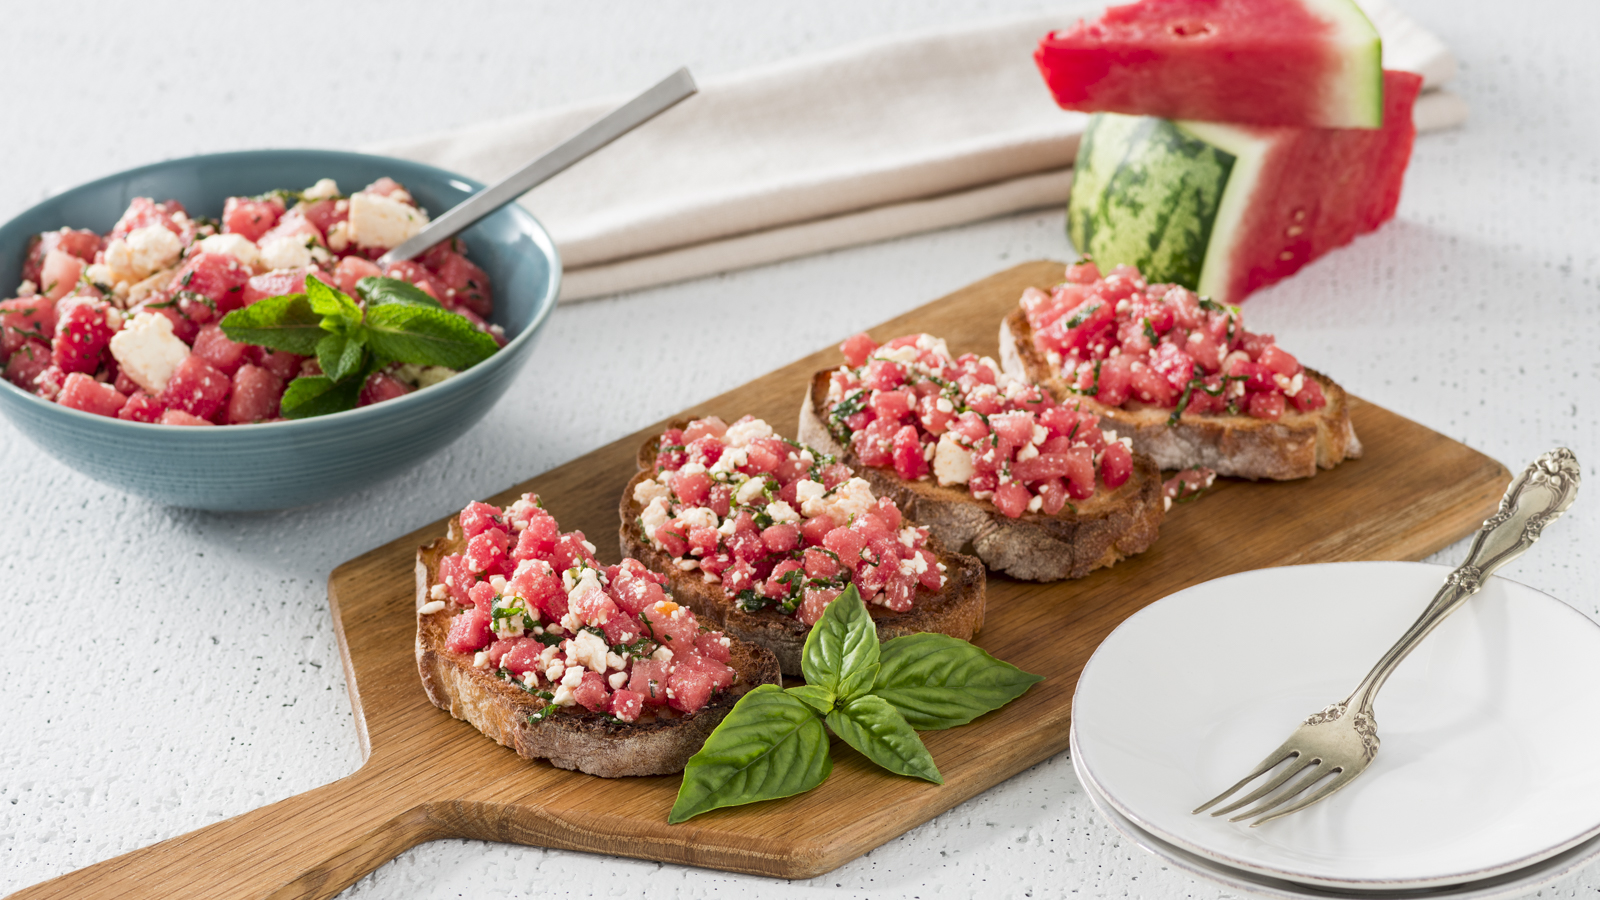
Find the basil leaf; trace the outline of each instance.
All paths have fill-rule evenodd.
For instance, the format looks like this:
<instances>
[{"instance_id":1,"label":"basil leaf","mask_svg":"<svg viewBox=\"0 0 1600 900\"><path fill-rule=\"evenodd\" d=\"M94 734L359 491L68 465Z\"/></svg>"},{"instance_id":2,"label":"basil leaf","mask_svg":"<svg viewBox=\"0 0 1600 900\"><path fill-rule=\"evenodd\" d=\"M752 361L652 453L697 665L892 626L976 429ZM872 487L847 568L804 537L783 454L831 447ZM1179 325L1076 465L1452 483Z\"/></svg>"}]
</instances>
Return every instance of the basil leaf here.
<instances>
[{"instance_id":1,"label":"basil leaf","mask_svg":"<svg viewBox=\"0 0 1600 900\"><path fill-rule=\"evenodd\" d=\"M368 309L366 327L367 344L376 354L390 360L421 365L435 365L464 370L492 356L499 348L494 339L479 330L465 318L447 310L400 304L385 304Z\"/></svg>"},{"instance_id":2,"label":"basil leaf","mask_svg":"<svg viewBox=\"0 0 1600 900\"><path fill-rule=\"evenodd\" d=\"M229 312L220 322L224 334L232 341L256 345L306 356L314 354L318 342L326 333L320 326L322 317L312 309L307 294L294 294L262 299L249 306Z\"/></svg>"},{"instance_id":3,"label":"basil leaf","mask_svg":"<svg viewBox=\"0 0 1600 900\"><path fill-rule=\"evenodd\" d=\"M363 335L359 333L352 336L328 332L317 344L316 351L318 362L326 376L336 382L342 381L358 372L365 358Z\"/></svg>"},{"instance_id":4,"label":"basil leaf","mask_svg":"<svg viewBox=\"0 0 1600 900\"><path fill-rule=\"evenodd\" d=\"M818 715L804 703L774 685L761 685L743 696L687 764L679 793L667 820L674 825L710 810L795 795L811 789L824 782L832 767L827 734Z\"/></svg>"},{"instance_id":5,"label":"basil leaf","mask_svg":"<svg viewBox=\"0 0 1600 900\"><path fill-rule=\"evenodd\" d=\"M325 319L321 326L327 331L341 333L360 326L362 319L362 309L348 295L326 284L313 275L308 275L306 281L307 293L311 309Z\"/></svg>"},{"instance_id":6,"label":"basil leaf","mask_svg":"<svg viewBox=\"0 0 1600 900\"><path fill-rule=\"evenodd\" d=\"M817 711L818 715L828 715L835 707L837 699L831 691L821 687L807 684L785 689L787 693L799 699L807 705Z\"/></svg>"},{"instance_id":7,"label":"basil leaf","mask_svg":"<svg viewBox=\"0 0 1600 900\"><path fill-rule=\"evenodd\" d=\"M893 705L880 697L867 693L840 706L826 715L826 723L840 738L877 764L898 774L920 778L936 784L944 783L931 756L919 737Z\"/></svg>"},{"instance_id":8,"label":"basil leaf","mask_svg":"<svg viewBox=\"0 0 1600 900\"><path fill-rule=\"evenodd\" d=\"M1031 685L1043 680L1042 676L1029 674L967 642L943 634L921 633L894 638L882 645L879 667L872 692L895 707L913 729L938 730L962 725L983 714L1003 706L1025 693Z\"/></svg>"},{"instance_id":9,"label":"basil leaf","mask_svg":"<svg viewBox=\"0 0 1600 900\"><path fill-rule=\"evenodd\" d=\"M821 617L808 634L802 650L802 672L808 684L824 688L836 695L840 702L847 702L869 691L877 677L879 666L879 645L875 625L853 583L826 607Z\"/></svg>"},{"instance_id":10,"label":"basil leaf","mask_svg":"<svg viewBox=\"0 0 1600 900\"><path fill-rule=\"evenodd\" d=\"M359 280L356 285L356 292L366 304L369 309L375 306L389 304L397 304L442 309L442 305L430 295L414 285L399 279L369 276Z\"/></svg>"},{"instance_id":11,"label":"basil leaf","mask_svg":"<svg viewBox=\"0 0 1600 900\"><path fill-rule=\"evenodd\" d=\"M290 383L281 400L280 411L285 418L294 419L314 417L343 411L355 408L365 378L351 378L344 381L336 382L325 376L301 376Z\"/></svg>"}]
</instances>

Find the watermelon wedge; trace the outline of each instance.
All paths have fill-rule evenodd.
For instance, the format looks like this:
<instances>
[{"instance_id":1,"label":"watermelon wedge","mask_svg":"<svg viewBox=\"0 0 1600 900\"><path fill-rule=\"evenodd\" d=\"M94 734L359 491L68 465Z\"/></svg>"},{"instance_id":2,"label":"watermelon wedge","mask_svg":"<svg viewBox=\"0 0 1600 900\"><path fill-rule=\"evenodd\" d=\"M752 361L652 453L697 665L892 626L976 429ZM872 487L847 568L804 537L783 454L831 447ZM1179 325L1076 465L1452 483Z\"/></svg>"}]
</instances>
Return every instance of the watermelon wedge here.
<instances>
[{"instance_id":1,"label":"watermelon wedge","mask_svg":"<svg viewBox=\"0 0 1600 900\"><path fill-rule=\"evenodd\" d=\"M1308 127L1379 128L1383 112L1380 38L1366 15L1350 0L1146 0L1109 9L1100 21L1049 34L1041 42L1034 57L1058 104L1067 109L1214 121Z\"/></svg>"},{"instance_id":2,"label":"watermelon wedge","mask_svg":"<svg viewBox=\"0 0 1600 900\"><path fill-rule=\"evenodd\" d=\"M1104 271L1122 263L1138 267L1150 282L1177 283L1224 303L1237 303L1255 290L1286 277L1322 254L1378 227L1395 214L1415 132L1410 109L1421 87L1421 77L1407 72L1386 71L1384 127L1377 130L1262 127L1099 113L1092 117L1080 146L1067 211L1068 235L1079 252L1091 256Z\"/></svg>"}]
</instances>

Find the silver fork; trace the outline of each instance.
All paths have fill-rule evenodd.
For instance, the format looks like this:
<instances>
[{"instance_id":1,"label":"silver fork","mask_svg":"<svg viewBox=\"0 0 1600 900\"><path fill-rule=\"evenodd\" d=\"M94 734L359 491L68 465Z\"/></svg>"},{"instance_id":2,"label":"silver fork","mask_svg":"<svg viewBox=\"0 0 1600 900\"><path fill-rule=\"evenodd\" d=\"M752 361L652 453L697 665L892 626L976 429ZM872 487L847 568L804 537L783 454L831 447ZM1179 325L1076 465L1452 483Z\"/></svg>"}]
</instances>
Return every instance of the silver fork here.
<instances>
[{"instance_id":1,"label":"silver fork","mask_svg":"<svg viewBox=\"0 0 1600 900\"><path fill-rule=\"evenodd\" d=\"M1580 468L1570 449L1558 448L1541 456L1512 481L1495 514L1484 522L1462 565L1452 572L1423 613L1377 663L1349 697L1308 717L1279 748L1271 753L1249 775L1193 811L1197 815L1224 800L1282 764L1282 770L1244 796L1210 814L1220 816L1260 800L1256 806L1231 818L1231 822L1259 816L1250 827L1293 813L1330 796L1360 775L1374 758L1380 746L1372 703L1387 678L1415 647L1480 588L1483 580L1504 564L1518 557L1537 541L1545 525L1561 515L1574 501L1580 480Z\"/></svg>"}]
</instances>

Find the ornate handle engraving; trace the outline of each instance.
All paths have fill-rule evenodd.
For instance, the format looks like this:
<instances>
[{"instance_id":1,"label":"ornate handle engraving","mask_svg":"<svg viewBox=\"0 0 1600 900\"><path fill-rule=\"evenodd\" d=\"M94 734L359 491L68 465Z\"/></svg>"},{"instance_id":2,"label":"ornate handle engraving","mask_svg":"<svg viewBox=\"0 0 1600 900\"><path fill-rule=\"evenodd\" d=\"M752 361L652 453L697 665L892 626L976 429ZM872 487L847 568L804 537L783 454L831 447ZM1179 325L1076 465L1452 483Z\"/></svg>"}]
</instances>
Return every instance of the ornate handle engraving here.
<instances>
[{"instance_id":1,"label":"ornate handle engraving","mask_svg":"<svg viewBox=\"0 0 1600 900\"><path fill-rule=\"evenodd\" d=\"M1519 557L1538 540L1544 527L1564 513L1575 500L1580 481L1580 467L1570 449L1558 448L1544 454L1512 480L1495 514L1485 521L1461 566L1450 573L1441 589L1412 626L1380 660L1346 702L1371 717L1373 699L1393 670L1436 626L1482 588L1482 582L1507 562Z\"/></svg>"}]
</instances>

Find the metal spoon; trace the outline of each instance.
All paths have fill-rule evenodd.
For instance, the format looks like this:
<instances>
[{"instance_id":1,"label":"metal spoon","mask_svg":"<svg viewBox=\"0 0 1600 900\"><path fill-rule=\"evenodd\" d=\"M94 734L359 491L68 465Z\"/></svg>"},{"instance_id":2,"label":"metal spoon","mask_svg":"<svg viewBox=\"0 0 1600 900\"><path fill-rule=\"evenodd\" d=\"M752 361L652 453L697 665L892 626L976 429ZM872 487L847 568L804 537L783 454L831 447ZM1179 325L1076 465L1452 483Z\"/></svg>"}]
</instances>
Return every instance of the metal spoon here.
<instances>
[{"instance_id":1,"label":"metal spoon","mask_svg":"<svg viewBox=\"0 0 1600 900\"><path fill-rule=\"evenodd\" d=\"M386 253L376 261L380 267L410 259L430 247L453 236L584 158L695 93L698 88L687 68L681 68L665 79L504 179L451 208L412 237Z\"/></svg>"}]
</instances>

